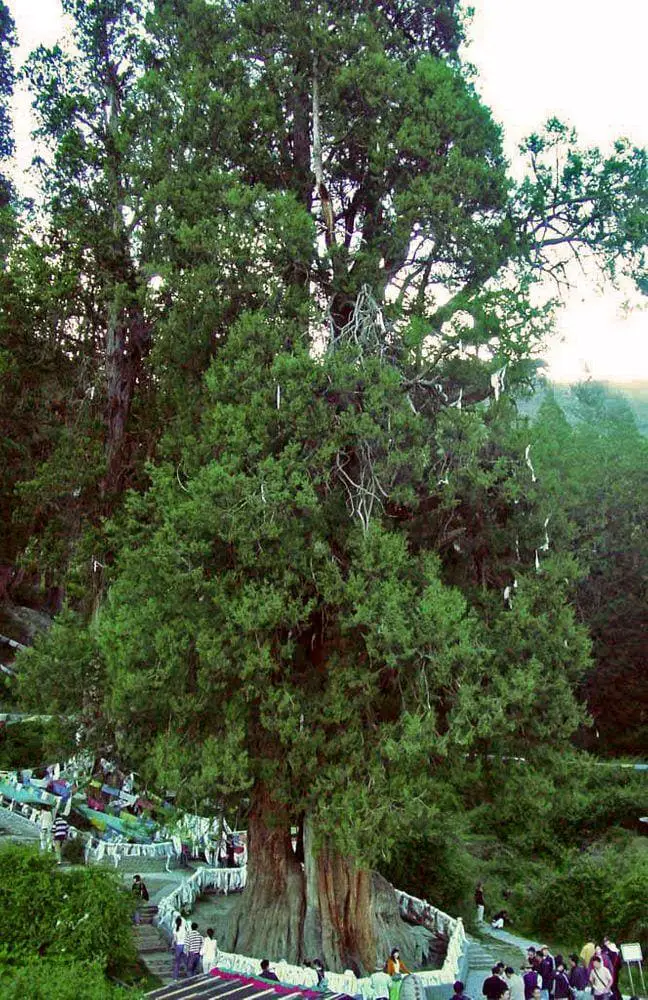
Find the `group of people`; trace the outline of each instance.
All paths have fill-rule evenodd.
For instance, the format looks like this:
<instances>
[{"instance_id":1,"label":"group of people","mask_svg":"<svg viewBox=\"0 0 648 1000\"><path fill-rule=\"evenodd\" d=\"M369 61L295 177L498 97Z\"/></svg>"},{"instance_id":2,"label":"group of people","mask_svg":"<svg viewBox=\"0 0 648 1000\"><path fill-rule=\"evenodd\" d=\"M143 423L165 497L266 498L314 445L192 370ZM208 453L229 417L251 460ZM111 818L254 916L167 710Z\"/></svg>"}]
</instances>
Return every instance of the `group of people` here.
<instances>
[{"instance_id":1,"label":"group of people","mask_svg":"<svg viewBox=\"0 0 648 1000\"><path fill-rule=\"evenodd\" d=\"M374 997L374 1000L389 1000L391 991L395 981L398 981L402 976L410 974L410 970L402 960L400 956L400 952L398 948L394 948L385 963L377 965L375 971L371 977L371 985Z\"/></svg>"},{"instance_id":2,"label":"group of people","mask_svg":"<svg viewBox=\"0 0 648 1000\"><path fill-rule=\"evenodd\" d=\"M204 938L201 934L197 922L190 922L179 915L176 918L172 934L173 968L173 978L178 981L183 965L187 978L200 974L208 974L217 966L218 956L218 947L213 928L207 928ZM259 978L279 983L278 975L271 969L269 960L265 957L260 963ZM320 986L325 978L324 967L320 959L308 964L315 968Z\"/></svg>"},{"instance_id":3,"label":"group of people","mask_svg":"<svg viewBox=\"0 0 648 1000\"><path fill-rule=\"evenodd\" d=\"M484 888L482 882L478 882L475 891L476 920L478 924L482 924L484 920L485 902ZM502 909L493 915L491 922L491 926L496 929L503 929L509 918L507 910ZM505 889L503 894L505 899L510 898L510 892Z\"/></svg>"},{"instance_id":4,"label":"group of people","mask_svg":"<svg viewBox=\"0 0 648 1000\"><path fill-rule=\"evenodd\" d=\"M590 995L597 1000L621 1000L618 982L621 960L618 948L609 937L605 937L601 946L590 942L585 945L580 955L571 954L566 961L562 955L553 956L545 944L539 948L529 947L526 961L518 973L510 966L500 963L493 967L490 976L483 981L482 993L486 1000L586 1000L590 1000ZM463 983L456 982L453 1000L466 1000Z\"/></svg>"},{"instance_id":5,"label":"group of people","mask_svg":"<svg viewBox=\"0 0 648 1000\"><path fill-rule=\"evenodd\" d=\"M200 933L198 925L195 921L190 923L181 916L177 916L175 922L172 935L172 947L174 959L173 972L173 979L178 980L180 973L180 969L184 965L187 978L196 975L201 971L208 974L217 965L218 949L213 928L208 928L204 937ZM198 969L202 962L202 970Z\"/></svg>"}]
</instances>

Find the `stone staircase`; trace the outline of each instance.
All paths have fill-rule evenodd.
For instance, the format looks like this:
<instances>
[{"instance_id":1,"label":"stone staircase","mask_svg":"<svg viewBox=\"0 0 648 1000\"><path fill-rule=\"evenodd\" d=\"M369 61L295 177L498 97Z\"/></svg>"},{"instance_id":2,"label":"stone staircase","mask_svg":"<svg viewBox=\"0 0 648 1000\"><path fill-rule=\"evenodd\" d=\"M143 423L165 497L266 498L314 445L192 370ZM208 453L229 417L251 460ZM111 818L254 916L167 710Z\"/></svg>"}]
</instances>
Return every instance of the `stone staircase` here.
<instances>
[{"instance_id":1,"label":"stone staircase","mask_svg":"<svg viewBox=\"0 0 648 1000\"><path fill-rule=\"evenodd\" d=\"M469 936L468 963L466 988L465 993L476 1000L484 1000L481 993L483 981L491 972L492 967L501 960L506 965L511 965L517 972L522 961L525 957L525 948L528 943L523 939L516 938L512 935L506 935L511 940L500 940L485 931L481 937Z\"/></svg>"},{"instance_id":2,"label":"stone staircase","mask_svg":"<svg viewBox=\"0 0 648 1000\"><path fill-rule=\"evenodd\" d=\"M488 973L498 960L493 953L477 939L469 937L468 964L468 968L470 972L477 971L487 971Z\"/></svg>"},{"instance_id":3,"label":"stone staircase","mask_svg":"<svg viewBox=\"0 0 648 1000\"><path fill-rule=\"evenodd\" d=\"M159 978L165 985L172 981L173 959L166 937L153 923L159 909L153 903L140 907L140 924L133 925L133 934L137 951L142 962L151 974Z\"/></svg>"}]
</instances>

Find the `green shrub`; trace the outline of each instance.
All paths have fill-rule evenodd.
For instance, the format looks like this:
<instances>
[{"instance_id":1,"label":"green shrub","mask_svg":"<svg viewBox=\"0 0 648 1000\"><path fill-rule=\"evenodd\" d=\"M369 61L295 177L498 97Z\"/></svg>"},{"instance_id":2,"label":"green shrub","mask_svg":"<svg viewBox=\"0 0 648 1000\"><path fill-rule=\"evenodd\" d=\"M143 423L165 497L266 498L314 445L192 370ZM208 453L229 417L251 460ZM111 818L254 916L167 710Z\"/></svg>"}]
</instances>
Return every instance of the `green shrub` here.
<instances>
[{"instance_id":1,"label":"green shrub","mask_svg":"<svg viewBox=\"0 0 648 1000\"><path fill-rule=\"evenodd\" d=\"M67 959L41 959L31 958L21 966L0 971L0 994L4 1000L94 1000L136 1000L144 995L138 991L122 989L114 986L107 981L99 963L83 962Z\"/></svg>"},{"instance_id":2,"label":"green shrub","mask_svg":"<svg viewBox=\"0 0 648 1000\"><path fill-rule=\"evenodd\" d=\"M96 962L103 968L117 973L135 960L135 952L131 928L134 903L130 893L124 889L117 875L108 871L92 869L59 870L52 855L15 845L0 847L0 911L3 915L3 944L11 960L19 964L37 955L53 958L63 955L82 962Z\"/></svg>"},{"instance_id":3,"label":"green shrub","mask_svg":"<svg viewBox=\"0 0 648 1000\"><path fill-rule=\"evenodd\" d=\"M64 861L72 865L81 865L85 864L84 842L79 838L69 839L63 844L62 855Z\"/></svg>"},{"instance_id":4,"label":"green shrub","mask_svg":"<svg viewBox=\"0 0 648 1000\"><path fill-rule=\"evenodd\" d=\"M441 827L434 833L418 836L414 834L406 838L396 851L387 865L381 866L381 871L389 881L399 889L420 898L427 899L431 904L452 914L465 913L465 905L472 893L476 876L475 862L468 852L461 838L456 832Z\"/></svg>"},{"instance_id":5,"label":"green shrub","mask_svg":"<svg viewBox=\"0 0 648 1000\"><path fill-rule=\"evenodd\" d=\"M624 845L614 844L593 845L587 852L573 856L570 864L561 871L553 873L538 883L532 891L528 901L528 919L538 933L563 941L600 940L604 934L609 933L618 940L638 940L648 943L648 915L645 908L645 901L648 896L648 846L642 838L633 838Z\"/></svg>"}]
</instances>

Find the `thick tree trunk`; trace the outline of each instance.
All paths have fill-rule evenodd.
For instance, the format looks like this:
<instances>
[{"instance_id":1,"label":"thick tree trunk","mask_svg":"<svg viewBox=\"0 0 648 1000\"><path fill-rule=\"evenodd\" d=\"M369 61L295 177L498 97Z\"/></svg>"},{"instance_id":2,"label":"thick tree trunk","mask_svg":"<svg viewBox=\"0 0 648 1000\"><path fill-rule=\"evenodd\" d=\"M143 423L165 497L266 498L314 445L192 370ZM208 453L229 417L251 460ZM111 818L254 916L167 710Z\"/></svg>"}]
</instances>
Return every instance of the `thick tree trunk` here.
<instances>
[{"instance_id":1,"label":"thick tree trunk","mask_svg":"<svg viewBox=\"0 0 648 1000\"><path fill-rule=\"evenodd\" d=\"M405 961L411 968L421 963L422 955L421 937L401 919L396 894L392 886L377 873L357 868L353 861L325 845L316 850L309 820L304 822L304 865L298 862L291 845L289 819L285 810L274 801L265 785L257 785L253 793L253 803L248 826L249 858L248 884L232 920L224 947L246 955L301 964L306 960L321 959L327 969L339 972L349 969L360 975L372 972L377 962L383 963L393 947L399 946Z\"/></svg>"},{"instance_id":2,"label":"thick tree trunk","mask_svg":"<svg viewBox=\"0 0 648 1000\"><path fill-rule=\"evenodd\" d=\"M284 959L294 963L302 963L302 930L304 914L304 883L302 869L292 850L289 818L284 808L276 803L265 785L258 782L253 791L252 804L248 825L248 845L249 855L248 882L230 926L230 936L225 946L239 953L274 960Z\"/></svg>"},{"instance_id":3,"label":"thick tree trunk","mask_svg":"<svg viewBox=\"0 0 648 1000\"><path fill-rule=\"evenodd\" d=\"M371 871L358 869L350 859L326 847L320 850L313 862L314 874L312 887L316 895L312 905L319 911L319 922L321 929L321 955L325 967L340 970L351 969L357 974L373 969L377 959L377 942L374 898L373 875Z\"/></svg>"}]
</instances>

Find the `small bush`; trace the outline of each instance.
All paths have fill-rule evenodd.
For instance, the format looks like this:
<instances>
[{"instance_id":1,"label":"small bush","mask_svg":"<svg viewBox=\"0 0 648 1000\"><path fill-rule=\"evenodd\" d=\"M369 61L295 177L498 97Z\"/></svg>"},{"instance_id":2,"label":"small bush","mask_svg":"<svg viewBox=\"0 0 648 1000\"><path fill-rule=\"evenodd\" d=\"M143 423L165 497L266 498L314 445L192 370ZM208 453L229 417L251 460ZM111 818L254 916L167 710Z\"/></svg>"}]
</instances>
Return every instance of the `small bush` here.
<instances>
[{"instance_id":1,"label":"small bush","mask_svg":"<svg viewBox=\"0 0 648 1000\"><path fill-rule=\"evenodd\" d=\"M108 871L80 868L66 871L58 868L52 855L15 845L0 847L0 911L3 915L3 944L12 960L18 964L38 955L50 958L63 956L83 962L97 962L101 967L118 975L121 969L132 964L135 954L131 925L134 903L130 893L124 889L118 876Z\"/></svg>"},{"instance_id":2,"label":"small bush","mask_svg":"<svg viewBox=\"0 0 648 1000\"><path fill-rule=\"evenodd\" d=\"M62 852L63 860L69 864L74 865L81 865L85 864L84 842L79 838L67 840L64 844Z\"/></svg>"},{"instance_id":3,"label":"small bush","mask_svg":"<svg viewBox=\"0 0 648 1000\"><path fill-rule=\"evenodd\" d=\"M94 1000L136 1000L144 995L138 991L126 990L114 986L107 981L99 963L81 962L68 959L41 959L31 958L18 968L0 968L0 994L4 1000Z\"/></svg>"}]
</instances>

